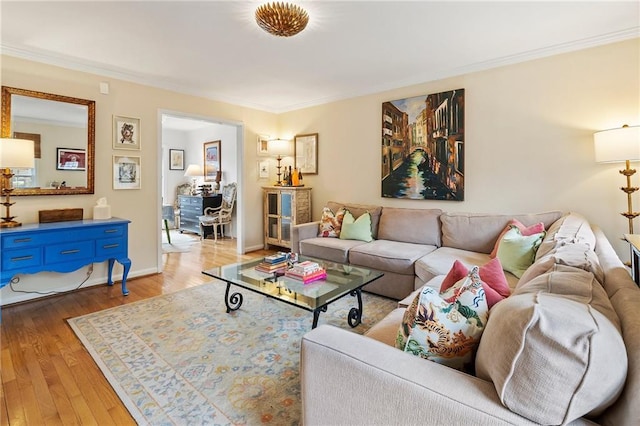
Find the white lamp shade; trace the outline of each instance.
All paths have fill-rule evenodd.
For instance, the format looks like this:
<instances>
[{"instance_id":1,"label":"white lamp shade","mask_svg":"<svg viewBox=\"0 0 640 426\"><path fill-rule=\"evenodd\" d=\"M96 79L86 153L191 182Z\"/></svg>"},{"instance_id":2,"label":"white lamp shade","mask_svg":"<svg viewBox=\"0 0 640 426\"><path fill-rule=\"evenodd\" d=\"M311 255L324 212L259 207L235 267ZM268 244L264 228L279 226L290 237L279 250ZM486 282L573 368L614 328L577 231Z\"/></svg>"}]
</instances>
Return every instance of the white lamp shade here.
<instances>
[{"instance_id":1,"label":"white lamp shade","mask_svg":"<svg viewBox=\"0 0 640 426\"><path fill-rule=\"evenodd\" d=\"M601 163L611 162L640 161L640 126L626 126L620 128L601 131L594 134L594 142L596 162Z\"/></svg>"},{"instance_id":2,"label":"white lamp shade","mask_svg":"<svg viewBox=\"0 0 640 426\"><path fill-rule=\"evenodd\" d=\"M292 145L291 140L276 139L274 140L268 140L268 150L269 154L276 156L285 156L292 155Z\"/></svg>"},{"instance_id":3,"label":"white lamp shade","mask_svg":"<svg viewBox=\"0 0 640 426\"><path fill-rule=\"evenodd\" d=\"M192 164L187 167L184 176L195 177L203 176L202 169L199 165L193 164Z\"/></svg>"},{"instance_id":4,"label":"white lamp shade","mask_svg":"<svg viewBox=\"0 0 640 426\"><path fill-rule=\"evenodd\" d=\"M31 140L23 139L1 138L0 141L0 167L5 168L34 168L34 142Z\"/></svg>"}]
</instances>

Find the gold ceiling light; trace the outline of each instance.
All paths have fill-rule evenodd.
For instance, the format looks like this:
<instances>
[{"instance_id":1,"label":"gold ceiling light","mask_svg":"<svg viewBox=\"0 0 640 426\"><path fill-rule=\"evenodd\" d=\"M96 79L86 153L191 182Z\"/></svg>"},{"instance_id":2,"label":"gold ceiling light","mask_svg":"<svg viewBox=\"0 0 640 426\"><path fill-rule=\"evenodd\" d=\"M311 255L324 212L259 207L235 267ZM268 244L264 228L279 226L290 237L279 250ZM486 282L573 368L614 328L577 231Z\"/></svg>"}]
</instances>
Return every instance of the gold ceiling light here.
<instances>
[{"instance_id":1,"label":"gold ceiling light","mask_svg":"<svg viewBox=\"0 0 640 426\"><path fill-rule=\"evenodd\" d=\"M255 16L257 24L263 29L269 33L277 36L288 37L296 35L306 27L309 19L307 12L299 6L293 4L281 2L273 2L261 5L256 9Z\"/></svg>"}]
</instances>

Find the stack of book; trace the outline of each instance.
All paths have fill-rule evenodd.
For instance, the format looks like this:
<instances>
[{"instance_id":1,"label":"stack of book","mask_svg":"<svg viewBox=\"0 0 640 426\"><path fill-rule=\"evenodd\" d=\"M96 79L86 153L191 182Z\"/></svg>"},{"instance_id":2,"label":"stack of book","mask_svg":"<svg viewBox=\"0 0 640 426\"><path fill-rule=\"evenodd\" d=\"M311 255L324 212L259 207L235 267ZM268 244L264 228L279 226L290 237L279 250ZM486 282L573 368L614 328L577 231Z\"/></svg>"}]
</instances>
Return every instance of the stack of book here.
<instances>
[{"instance_id":1,"label":"stack of book","mask_svg":"<svg viewBox=\"0 0 640 426\"><path fill-rule=\"evenodd\" d=\"M261 272L271 273L276 272L283 270L287 268L287 253L279 252L273 255L266 256L263 261L254 268Z\"/></svg>"},{"instance_id":2,"label":"stack of book","mask_svg":"<svg viewBox=\"0 0 640 426\"><path fill-rule=\"evenodd\" d=\"M318 263L310 261L305 261L296 264L290 269L285 272L285 276L301 281L305 284L324 279L327 275L326 270L321 267Z\"/></svg>"}]
</instances>

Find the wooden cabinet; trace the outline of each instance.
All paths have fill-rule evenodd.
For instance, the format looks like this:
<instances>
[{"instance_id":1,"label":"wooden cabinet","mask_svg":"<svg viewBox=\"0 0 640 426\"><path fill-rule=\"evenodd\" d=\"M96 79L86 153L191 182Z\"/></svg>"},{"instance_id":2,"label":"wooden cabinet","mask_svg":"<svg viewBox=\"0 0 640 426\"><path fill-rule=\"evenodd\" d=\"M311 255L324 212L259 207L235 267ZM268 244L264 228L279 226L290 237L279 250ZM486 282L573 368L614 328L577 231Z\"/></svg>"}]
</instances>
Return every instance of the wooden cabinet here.
<instances>
[{"instance_id":1,"label":"wooden cabinet","mask_svg":"<svg viewBox=\"0 0 640 426\"><path fill-rule=\"evenodd\" d=\"M126 281L131 264L128 254L128 228L129 220L113 218L104 220L85 220L36 224L26 224L20 227L4 229L0 229L0 244L2 248L0 263L0 288L8 284L17 274L31 274L45 271L70 272L88 264L108 261L108 284L112 286L112 271L115 260L123 265L122 294L127 295Z\"/></svg>"},{"instance_id":2,"label":"wooden cabinet","mask_svg":"<svg viewBox=\"0 0 640 426\"><path fill-rule=\"evenodd\" d=\"M178 195L178 201L180 212L180 224L179 228L180 232L189 231L200 235L200 227L198 217L204 215L204 210L208 207L219 207L222 201L222 197L220 193L219 195L205 196L198 196Z\"/></svg>"},{"instance_id":3,"label":"wooden cabinet","mask_svg":"<svg viewBox=\"0 0 640 426\"><path fill-rule=\"evenodd\" d=\"M291 249L291 234L293 225L310 222L311 220L311 188L305 187L293 187L271 186L269 187L263 187L264 193L264 245L266 250L271 245L287 248Z\"/></svg>"}]
</instances>

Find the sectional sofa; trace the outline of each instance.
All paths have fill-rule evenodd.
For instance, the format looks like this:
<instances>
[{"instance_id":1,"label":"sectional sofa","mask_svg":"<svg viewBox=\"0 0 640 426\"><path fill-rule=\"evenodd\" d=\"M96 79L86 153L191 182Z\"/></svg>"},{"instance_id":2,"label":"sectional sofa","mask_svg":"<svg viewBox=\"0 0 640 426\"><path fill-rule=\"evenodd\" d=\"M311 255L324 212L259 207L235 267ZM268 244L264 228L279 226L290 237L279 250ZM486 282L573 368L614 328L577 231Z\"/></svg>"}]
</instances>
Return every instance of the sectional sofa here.
<instances>
[{"instance_id":1,"label":"sectional sofa","mask_svg":"<svg viewBox=\"0 0 640 426\"><path fill-rule=\"evenodd\" d=\"M327 206L334 212L345 205L356 217L368 211L371 215L373 241L318 237L318 222L299 225L293 231L293 247L304 255L384 270L386 276L364 289L399 300L398 308L363 335L323 324L303 337L301 345L301 372L304 425L405 424L579 424L640 425L640 291L601 230L576 213L547 212L538 214L506 215L447 213L439 210L404 209L330 202ZM394 347L408 307L425 285L437 290L456 259L469 266L486 264L498 238L513 218L528 226L542 221L547 232L535 255L535 262L519 276L505 272L512 295L491 307L475 358L475 374L470 374L424 359Z\"/></svg>"}]
</instances>

